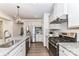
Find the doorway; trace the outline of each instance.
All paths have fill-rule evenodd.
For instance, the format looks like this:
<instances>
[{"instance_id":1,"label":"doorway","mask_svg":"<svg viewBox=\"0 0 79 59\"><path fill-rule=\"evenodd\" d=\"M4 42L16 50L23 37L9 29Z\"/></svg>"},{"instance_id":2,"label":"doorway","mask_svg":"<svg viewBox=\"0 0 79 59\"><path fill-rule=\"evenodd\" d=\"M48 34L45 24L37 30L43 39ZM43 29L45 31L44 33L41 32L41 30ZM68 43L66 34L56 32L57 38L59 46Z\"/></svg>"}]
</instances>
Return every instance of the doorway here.
<instances>
[{"instance_id":1,"label":"doorway","mask_svg":"<svg viewBox=\"0 0 79 59\"><path fill-rule=\"evenodd\" d=\"M42 27L33 27L33 42L42 42L43 40L43 36Z\"/></svg>"}]
</instances>

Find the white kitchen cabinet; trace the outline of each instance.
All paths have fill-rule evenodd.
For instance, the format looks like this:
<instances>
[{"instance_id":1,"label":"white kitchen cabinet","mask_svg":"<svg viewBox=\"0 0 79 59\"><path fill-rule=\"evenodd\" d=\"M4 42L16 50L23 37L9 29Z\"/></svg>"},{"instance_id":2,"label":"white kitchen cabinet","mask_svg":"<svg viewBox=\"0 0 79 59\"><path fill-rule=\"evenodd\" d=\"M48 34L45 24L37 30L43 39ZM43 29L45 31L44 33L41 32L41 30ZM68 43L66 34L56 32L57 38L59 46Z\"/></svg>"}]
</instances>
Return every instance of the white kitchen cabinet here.
<instances>
[{"instance_id":1,"label":"white kitchen cabinet","mask_svg":"<svg viewBox=\"0 0 79 59\"><path fill-rule=\"evenodd\" d=\"M50 24L49 28L52 29L61 29L60 24Z\"/></svg>"},{"instance_id":2,"label":"white kitchen cabinet","mask_svg":"<svg viewBox=\"0 0 79 59\"><path fill-rule=\"evenodd\" d=\"M68 6L68 27L71 28L79 27L79 4L78 3L74 4L76 3L72 4L74 3L69 3Z\"/></svg>"},{"instance_id":3,"label":"white kitchen cabinet","mask_svg":"<svg viewBox=\"0 0 79 59\"><path fill-rule=\"evenodd\" d=\"M25 56L26 55L25 42L25 41L19 45L16 47L14 47L16 48L9 53L9 54L6 55L9 56Z\"/></svg>"},{"instance_id":4,"label":"white kitchen cabinet","mask_svg":"<svg viewBox=\"0 0 79 59\"><path fill-rule=\"evenodd\" d=\"M25 47L25 42L23 42L20 46L16 54L14 55L19 56L25 56L26 52Z\"/></svg>"},{"instance_id":5,"label":"white kitchen cabinet","mask_svg":"<svg viewBox=\"0 0 79 59\"><path fill-rule=\"evenodd\" d=\"M68 51L64 48L60 46L59 47L59 56L74 56L74 54L72 54L72 53Z\"/></svg>"}]
</instances>

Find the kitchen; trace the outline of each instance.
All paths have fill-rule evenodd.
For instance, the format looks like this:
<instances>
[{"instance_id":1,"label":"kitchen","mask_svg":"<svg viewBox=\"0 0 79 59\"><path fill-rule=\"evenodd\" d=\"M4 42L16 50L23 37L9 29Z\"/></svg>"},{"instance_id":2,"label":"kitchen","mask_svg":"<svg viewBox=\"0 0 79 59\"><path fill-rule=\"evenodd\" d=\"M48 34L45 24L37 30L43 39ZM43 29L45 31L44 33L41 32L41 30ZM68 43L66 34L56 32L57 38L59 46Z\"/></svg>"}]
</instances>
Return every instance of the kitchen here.
<instances>
[{"instance_id":1,"label":"kitchen","mask_svg":"<svg viewBox=\"0 0 79 59\"><path fill-rule=\"evenodd\" d=\"M79 53L77 53L79 48L78 46L79 44L79 32L78 34L79 30L78 15L79 15L78 11L79 6L78 6L79 4L75 4L69 3L71 4L65 3L39 3L35 4L31 3L23 3L25 4L19 3L4 3L0 4L0 56L79 56Z\"/></svg>"}]
</instances>

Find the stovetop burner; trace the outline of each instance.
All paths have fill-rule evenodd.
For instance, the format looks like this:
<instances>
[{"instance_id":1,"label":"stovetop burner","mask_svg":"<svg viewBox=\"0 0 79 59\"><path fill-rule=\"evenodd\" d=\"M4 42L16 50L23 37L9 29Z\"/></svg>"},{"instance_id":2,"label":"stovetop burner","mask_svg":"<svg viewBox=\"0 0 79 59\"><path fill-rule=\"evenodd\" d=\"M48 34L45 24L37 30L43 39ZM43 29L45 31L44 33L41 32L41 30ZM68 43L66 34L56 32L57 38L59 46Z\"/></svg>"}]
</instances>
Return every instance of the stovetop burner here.
<instances>
[{"instance_id":1,"label":"stovetop burner","mask_svg":"<svg viewBox=\"0 0 79 59\"><path fill-rule=\"evenodd\" d=\"M73 39L69 38L62 37L64 38L56 37L50 37L49 41L56 43L61 42L75 42Z\"/></svg>"}]
</instances>

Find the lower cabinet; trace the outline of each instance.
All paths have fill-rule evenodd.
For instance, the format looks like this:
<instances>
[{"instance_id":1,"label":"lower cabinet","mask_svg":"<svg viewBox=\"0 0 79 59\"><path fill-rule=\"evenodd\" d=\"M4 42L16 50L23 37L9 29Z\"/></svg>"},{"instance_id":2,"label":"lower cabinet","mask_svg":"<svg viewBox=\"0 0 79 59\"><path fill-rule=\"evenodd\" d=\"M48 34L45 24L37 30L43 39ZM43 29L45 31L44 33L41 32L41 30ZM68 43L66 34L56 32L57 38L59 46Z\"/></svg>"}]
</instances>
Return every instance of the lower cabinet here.
<instances>
[{"instance_id":1,"label":"lower cabinet","mask_svg":"<svg viewBox=\"0 0 79 59\"><path fill-rule=\"evenodd\" d=\"M72 54L72 53L68 51L64 48L60 46L59 47L59 56L74 56L74 54Z\"/></svg>"},{"instance_id":2,"label":"lower cabinet","mask_svg":"<svg viewBox=\"0 0 79 59\"><path fill-rule=\"evenodd\" d=\"M15 50L13 50L8 54L6 55L9 56L25 56L26 54L25 41L19 45L18 46L13 49Z\"/></svg>"}]
</instances>

